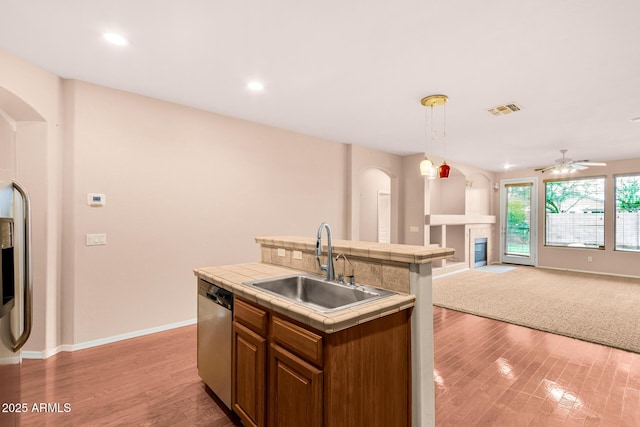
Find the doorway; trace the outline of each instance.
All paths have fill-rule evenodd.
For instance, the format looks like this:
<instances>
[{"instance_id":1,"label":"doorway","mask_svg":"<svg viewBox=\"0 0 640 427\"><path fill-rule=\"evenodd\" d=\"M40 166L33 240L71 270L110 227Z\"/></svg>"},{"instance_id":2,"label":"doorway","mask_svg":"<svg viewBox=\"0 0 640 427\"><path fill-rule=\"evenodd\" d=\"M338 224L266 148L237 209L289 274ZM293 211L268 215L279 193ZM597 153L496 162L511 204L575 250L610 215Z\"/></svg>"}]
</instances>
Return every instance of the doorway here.
<instances>
[{"instance_id":1,"label":"doorway","mask_svg":"<svg viewBox=\"0 0 640 427\"><path fill-rule=\"evenodd\" d=\"M392 193L392 180L390 176L382 170L375 168L370 168L361 172L358 185L359 197L358 230L358 236L357 240L364 241L387 243L394 241L393 210Z\"/></svg>"},{"instance_id":2,"label":"doorway","mask_svg":"<svg viewBox=\"0 0 640 427\"><path fill-rule=\"evenodd\" d=\"M537 260L537 178L502 180L500 193L501 203L501 240L500 244L501 262L507 263L536 266Z\"/></svg>"},{"instance_id":3,"label":"doorway","mask_svg":"<svg viewBox=\"0 0 640 427\"><path fill-rule=\"evenodd\" d=\"M377 212L378 230L378 236L377 243L391 243L391 196L389 192L378 191L378 208Z\"/></svg>"}]
</instances>

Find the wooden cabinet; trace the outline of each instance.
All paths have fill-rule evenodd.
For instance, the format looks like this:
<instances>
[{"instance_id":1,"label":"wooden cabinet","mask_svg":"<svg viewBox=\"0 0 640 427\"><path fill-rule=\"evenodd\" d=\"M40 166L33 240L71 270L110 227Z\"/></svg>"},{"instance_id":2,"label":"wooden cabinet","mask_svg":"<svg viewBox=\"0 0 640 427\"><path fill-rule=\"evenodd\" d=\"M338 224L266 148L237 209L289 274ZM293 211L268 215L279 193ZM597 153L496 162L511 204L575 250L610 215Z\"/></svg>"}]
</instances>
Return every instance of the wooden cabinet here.
<instances>
[{"instance_id":1,"label":"wooden cabinet","mask_svg":"<svg viewBox=\"0 0 640 427\"><path fill-rule=\"evenodd\" d=\"M234 310L233 359L233 408L247 426L283 427L395 426L410 426L411 414L410 343L410 310L405 310L330 334L325 334L280 314L236 298Z\"/></svg>"},{"instance_id":2,"label":"wooden cabinet","mask_svg":"<svg viewBox=\"0 0 640 427\"><path fill-rule=\"evenodd\" d=\"M275 344L270 345L270 362L269 425L281 427L297 427L301 426L314 427L319 427L323 426L322 402L323 398L323 372L305 361Z\"/></svg>"},{"instance_id":3,"label":"wooden cabinet","mask_svg":"<svg viewBox=\"0 0 640 427\"><path fill-rule=\"evenodd\" d=\"M243 315L245 307L249 309L248 313L253 314L248 319L255 320L261 316L253 316L256 312L253 307L248 306L240 301L235 302L236 313L233 325L232 370L232 408L241 418L247 427L266 427L266 410L267 340L241 323L247 320L241 315L237 316L238 308ZM267 318L267 313L261 310L263 318ZM255 329L259 329L258 323L252 323ZM266 332L266 322L264 326Z\"/></svg>"}]
</instances>

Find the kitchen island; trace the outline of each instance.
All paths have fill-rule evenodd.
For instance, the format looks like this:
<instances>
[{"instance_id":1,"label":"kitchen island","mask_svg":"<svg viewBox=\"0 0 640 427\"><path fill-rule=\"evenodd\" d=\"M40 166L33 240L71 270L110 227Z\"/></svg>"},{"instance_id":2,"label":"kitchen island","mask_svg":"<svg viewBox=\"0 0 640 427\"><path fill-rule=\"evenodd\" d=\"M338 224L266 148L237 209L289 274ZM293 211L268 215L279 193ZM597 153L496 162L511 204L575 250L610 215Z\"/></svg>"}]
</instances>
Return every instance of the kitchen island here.
<instances>
[{"instance_id":1,"label":"kitchen island","mask_svg":"<svg viewBox=\"0 0 640 427\"><path fill-rule=\"evenodd\" d=\"M347 275L352 268L356 282L399 292L393 296L334 313L321 313L243 284L248 281L288 275L297 272L319 273L315 258L316 239L296 236L267 236L255 238L261 246L261 263L197 268L195 272L199 279L212 282L234 293L242 303L248 304L250 314L259 312L264 325L287 324L285 330L306 329L302 334L309 333L330 342L329 335L354 332L362 338L372 333L365 328L372 328L375 322L382 322L375 328L380 328L387 321L392 322L394 332L389 332L396 340L403 315L411 329L406 340L410 346L410 377L411 397L409 403L411 424L415 426L434 426L433 353L433 326L431 296L431 261L453 256L454 250L446 248L385 244L339 240L333 242L333 254L343 254L349 261L336 263L335 270ZM234 338L242 342L245 357L248 349L256 349L252 356L260 357L258 349L270 344L271 354L283 354L269 331L258 334L239 322L237 329L241 331L240 336L234 332ZM272 371L280 366L280 372L290 372L285 364L281 366L272 361ZM335 406L341 402L330 401L325 393L324 402ZM292 359L290 355L277 358L280 362ZM311 387L313 374L304 383ZM255 342L249 345L246 337L252 337ZM377 350L369 348L369 354L375 354Z\"/></svg>"}]
</instances>

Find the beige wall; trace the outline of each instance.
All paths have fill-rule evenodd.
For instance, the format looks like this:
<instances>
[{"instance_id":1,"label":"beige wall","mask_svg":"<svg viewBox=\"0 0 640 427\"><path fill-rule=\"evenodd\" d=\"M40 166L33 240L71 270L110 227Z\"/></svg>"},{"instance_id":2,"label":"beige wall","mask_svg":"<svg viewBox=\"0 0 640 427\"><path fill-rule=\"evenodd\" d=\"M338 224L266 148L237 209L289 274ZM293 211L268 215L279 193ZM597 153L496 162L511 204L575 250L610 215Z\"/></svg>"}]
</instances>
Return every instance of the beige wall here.
<instances>
[{"instance_id":1,"label":"beige wall","mask_svg":"<svg viewBox=\"0 0 640 427\"><path fill-rule=\"evenodd\" d=\"M640 159L631 159L616 161L608 161L606 167L592 167L571 175L575 177L606 176L605 199L605 250L581 248L549 247L544 246L544 179L554 179L552 174L543 174L529 170L512 171L496 175L496 180L534 177L538 177L538 266L602 273L636 276L640 276L638 265L640 261L640 253L614 251L614 237L615 209L613 177L617 174L636 173L640 172ZM499 217L499 197L497 192L493 200ZM494 255L498 257L499 245L494 246ZM591 262L587 261L589 257L593 258Z\"/></svg>"},{"instance_id":2,"label":"beige wall","mask_svg":"<svg viewBox=\"0 0 640 427\"><path fill-rule=\"evenodd\" d=\"M428 180L419 173L419 165L425 154L417 154L403 157L403 170L402 181L403 189L402 220L403 226L402 231L403 239L402 243L413 245L425 245L425 213L428 212L429 206Z\"/></svg>"},{"instance_id":3,"label":"beige wall","mask_svg":"<svg viewBox=\"0 0 640 427\"><path fill-rule=\"evenodd\" d=\"M258 261L260 252L253 237L268 234L314 235L320 222L326 221L331 225L334 238L345 238L346 206L346 146L282 130L76 81L68 81L64 89L69 133L66 137L65 182L65 277L71 278L73 304L72 337L66 337L65 342L79 343L195 318L196 303L195 280L191 269L200 266ZM85 204L88 192L105 193L107 202L104 208L92 208ZM86 233L107 233L107 246L85 246Z\"/></svg>"}]
</instances>

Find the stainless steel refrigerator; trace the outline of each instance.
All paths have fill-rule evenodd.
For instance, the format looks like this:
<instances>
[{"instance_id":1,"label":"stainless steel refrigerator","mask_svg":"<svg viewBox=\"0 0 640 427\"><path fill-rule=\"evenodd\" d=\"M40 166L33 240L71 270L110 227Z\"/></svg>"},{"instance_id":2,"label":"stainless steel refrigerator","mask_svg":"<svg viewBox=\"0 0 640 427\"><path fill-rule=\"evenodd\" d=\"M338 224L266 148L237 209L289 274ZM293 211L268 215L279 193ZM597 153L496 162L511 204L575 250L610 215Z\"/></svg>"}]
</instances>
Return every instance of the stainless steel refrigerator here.
<instances>
[{"instance_id":1,"label":"stainless steel refrigerator","mask_svg":"<svg viewBox=\"0 0 640 427\"><path fill-rule=\"evenodd\" d=\"M21 387L20 378L21 349L29 337L32 323L32 295L30 241L30 201L26 189L16 181L15 141L4 132L0 132L0 244L1 250L0 273L0 402L3 406L0 416L0 425L14 425L17 415L10 405L20 402Z\"/></svg>"}]
</instances>

